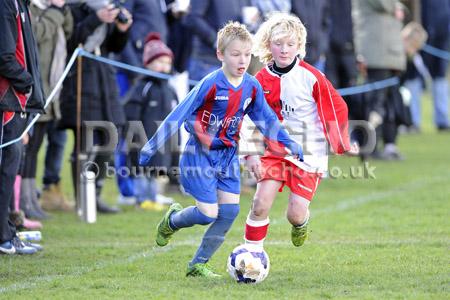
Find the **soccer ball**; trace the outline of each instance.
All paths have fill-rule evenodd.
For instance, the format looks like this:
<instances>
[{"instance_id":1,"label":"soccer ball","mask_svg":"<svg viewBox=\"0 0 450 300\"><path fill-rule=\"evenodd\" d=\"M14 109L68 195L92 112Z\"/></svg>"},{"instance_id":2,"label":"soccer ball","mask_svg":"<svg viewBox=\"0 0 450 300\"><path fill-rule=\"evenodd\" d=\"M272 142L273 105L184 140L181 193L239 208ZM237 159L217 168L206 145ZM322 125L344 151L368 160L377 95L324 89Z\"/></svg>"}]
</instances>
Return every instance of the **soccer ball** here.
<instances>
[{"instance_id":1,"label":"soccer ball","mask_svg":"<svg viewBox=\"0 0 450 300\"><path fill-rule=\"evenodd\" d=\"M243 244L234 249L229 256L227 266L227 270L231 277L239 283L258 283L263 281L268 275L270 267L270 262L269 257L262 247L250 244Z\"/></svg>"}]
</instances>

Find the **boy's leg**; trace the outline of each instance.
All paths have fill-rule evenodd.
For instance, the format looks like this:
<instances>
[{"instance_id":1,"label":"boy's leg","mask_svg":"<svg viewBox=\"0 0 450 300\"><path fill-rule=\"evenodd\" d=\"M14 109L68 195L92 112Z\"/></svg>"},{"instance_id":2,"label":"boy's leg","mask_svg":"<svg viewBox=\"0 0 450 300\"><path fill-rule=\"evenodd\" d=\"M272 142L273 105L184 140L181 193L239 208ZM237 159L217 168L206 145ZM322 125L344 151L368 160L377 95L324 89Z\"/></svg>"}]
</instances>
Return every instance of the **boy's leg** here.
<instances>
[{"instance_id":1,"label":"boy's leg","mask_svg":"<svg viewBox=\"0 0 450 300\"><path fill-rule=\"evenodd\" d=\"M202 242L192 260L188 265L187 276L216 277L221 276L214 273L206 264L212 256L222 244L226 235L233 223L239 212L240 188L240 168L238 159L233 149L227 153L228 160L222 160L222 170L218 173L217 184L217 197L219 205L219 209L217 219L209 228L204 235Z\"/></svg>"},{"instance_id":2,"label":"boy's leg","mask_svg":"<svg viewBox=\"0 0 450 300\"><path fill-rule=\"evenodd\" d=\"M215 221L217 217L217 210L218 212L217 204L204 204L197 201L197 206L190 206L183 209L179 203L173 203L163 218L158 225L157 230L156 243L160 246L166 246L168 243L172 235L178 230L182 228L191 227L196 224L201 225L206 225Z\"/></svg>"},{"instance_id":3,"label":"boy's leg","mask_svg":"<svg viewBox=\"0 0 450 300\"><path fill-rule=\"evenodd\" d=\"M239 212L239 195L218 190L219 202L219 208L217 220L211 225L205 233L201 244L189 265L188 270L188 276L190 271L194 269L194 265L207 263L212 256L222 244L224 242L225 236L231 227Z\"/></svg>"},{"instance_id":4,"label":"boy's leg","mask_svg":"<svg viewBox=\"0 0 450 300\"><path fill-rule=\"evenodd\" d=\"M218 212L217 201L217 179L214 172L211 172L209 161L205 154L198 151L194 154L188 153L183 154L180 163L181 171L180 180L185 190L193 196L197 201L197 205L188 207L183 209L180 204L176 203L172 204L164 217L158 225L158 231L156 239L156 243L160 246L165 246L169 241L173 233L179 229L192 226L197 224L204 225L210 224L216 220ZM208 172L204 172L206 169Z\"/></svg>"},{"instance_id":5,"label":"boy's leg","mask_svg":"<svg viewBox=\"0 0 450 300\"><path fill-rule=\"evenodd\" d=\"M308 232L307 228L309 219L309 205L316 191L321 179L321 175L317 173L309 173L297 167L293 167L292 170L287 179L286 185L291 189L291 193L289 197L289 203L287 213L287 219L292 224L291 235L291 239L294 246L298 247L303 245L308 236Z\"/></svg>"},{"instance_id":6,"label":"boy's leg","mask_svg":"<svg viewBox=\"0 0 450 300\"><path fill-rule=\"evenodd\" d=\"M274 200L280 188L284 184L280 181L268 179L269 180L264 180L258 183L256 192L253 201L251 210L247 218L245 230L245 242L263 246L263 242L268 232L269 220L268 216Z\"/></svg>"},{"instance_id":7,"label":"boy's leg","mask_svg":"<svg viewBox=\"0 0 450 300\"><path fill-rule=\"evenodd\" d=\"M288 207L287 214L288 221L292 224L291 235L291 239L294 246L298 247L304 244L305 240L307 239L308 233L307 229L308 225L309 217L309 200L306 199L296 194L291 193L289 199L289 203Z\"/></svg>"}]
</instances>

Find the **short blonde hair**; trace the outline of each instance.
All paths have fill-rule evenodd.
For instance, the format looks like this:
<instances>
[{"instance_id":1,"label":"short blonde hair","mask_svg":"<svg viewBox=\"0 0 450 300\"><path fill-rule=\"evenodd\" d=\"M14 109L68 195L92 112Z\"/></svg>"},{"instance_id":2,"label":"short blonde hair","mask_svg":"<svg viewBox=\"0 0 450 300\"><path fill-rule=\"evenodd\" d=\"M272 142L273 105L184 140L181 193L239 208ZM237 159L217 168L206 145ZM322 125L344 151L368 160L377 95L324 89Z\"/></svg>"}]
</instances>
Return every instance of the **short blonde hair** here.
<instances>
[{"instance_id":1,"label":"short blonde hair","mask_svg":"<svg viewBox=\"0 0 450 300\"><path fill-rule=\"evenodd\" d=\"M270 42L285 37L292 37L297 40L299 47L298 54L302 60L306 54L306 41L307 33L305 27L298 17L291 14L278 12L271 15L268 20L261 25L254 38L255 42L253 50L253 54L259 57L259 59L266 64L274 59L270 50Z\"/></svg>"},{"instance_id":2,"label":"short blonde hair","mask_svg":"<svg viewBox=\"0 0 450 300\"><path fill-rule=\"evenodd\" d=\"M224 27L222 27L219 31L217 35L217 49L223 54L226 48L233 40L238 39L244 42L248 42L252 45L252 39L251 35L247 29L246 26L238 22L229 21Z\"/></svg>"}]
</instances>

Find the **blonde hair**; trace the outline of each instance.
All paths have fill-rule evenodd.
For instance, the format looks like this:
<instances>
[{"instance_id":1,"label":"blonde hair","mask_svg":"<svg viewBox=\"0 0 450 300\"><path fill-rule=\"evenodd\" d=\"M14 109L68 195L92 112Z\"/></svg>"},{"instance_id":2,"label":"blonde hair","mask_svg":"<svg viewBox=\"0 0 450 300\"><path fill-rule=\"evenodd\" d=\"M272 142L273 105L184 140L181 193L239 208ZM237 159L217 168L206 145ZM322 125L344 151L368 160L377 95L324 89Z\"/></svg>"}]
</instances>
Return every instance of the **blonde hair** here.
<instances>
[{"instance_id":1,"label":"blonde hair","mask_svg":"<svg viewBox=\"0 0 450 300\"><path fill-rule=\"evenodd\" d=\"M226 48L233 40L238 39L244 42L248 42L252 45L252 39L251 35L247 29L246 26L238 22L229 21L224 27L222 27L219 31L217 35L217 49L223 54Z\"/></svg>"},{"instance_id":2,"label":"blonde hair","mask_svg":"<svg viewBox=\"0 0 450 300\"><path fill-rule=\"evenodd\" d=\"M255 42L253 50L253 54L259 57L260 61L266 64L274 59L270 50L270 43L275 40L286 37L291 37L297 40L298 44L298 54L302 60L306 54L306 41L307 33L305 27L298 17L291 14L278 12L271 15L267 21L262 24L255 35L254 40Z\"/></svg>"}]
</instances>

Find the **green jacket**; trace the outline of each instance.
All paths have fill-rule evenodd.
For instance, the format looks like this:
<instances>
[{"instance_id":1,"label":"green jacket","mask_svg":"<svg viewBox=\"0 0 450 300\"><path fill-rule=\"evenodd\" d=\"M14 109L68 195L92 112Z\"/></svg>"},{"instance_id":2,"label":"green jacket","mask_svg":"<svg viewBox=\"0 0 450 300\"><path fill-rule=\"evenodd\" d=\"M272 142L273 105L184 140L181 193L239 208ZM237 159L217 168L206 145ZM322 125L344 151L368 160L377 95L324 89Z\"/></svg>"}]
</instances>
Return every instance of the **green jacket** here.
<instances>
[{"instance_id":1,"label":"green jacket","mask_svg":"<svg viewBox=\"0 0 450 300\"><path fill-rule=\"evenodd\" d=\"M395 18L395 9L398 1L394 0L352 0L355 46L357 55L362 56L367 64L368 68L387 69L403 71L406 69L406 56L401 36L402 22Z\"/></svg>"},{"instance_id":2,"label":"green jacket","mask_svg":"<svg viewBox=\"0 0 450 300\"><path fill-rule=\"evenodd\" d=\"M58 59L64 66L66 62L66 48L65 41L69 38L73 31L73 19L70 9L66 6L61 9L52 7L45 9L41 9L33 4L29 7L32 14L32 23L39 51L39 59L44 92L46 97L50 95L52 88L50 78L52 71L52 66L55 62L54 59ZM59 94L57 94L46 110L46 114L43 114L38 121L47 121L59 119L61 115L59 107ZM59 49L56 44L63 42L64 53L55 53L55 49ZM62 33L65 37L64 41L59 40Z\"/></svg>"}]
</instances>

